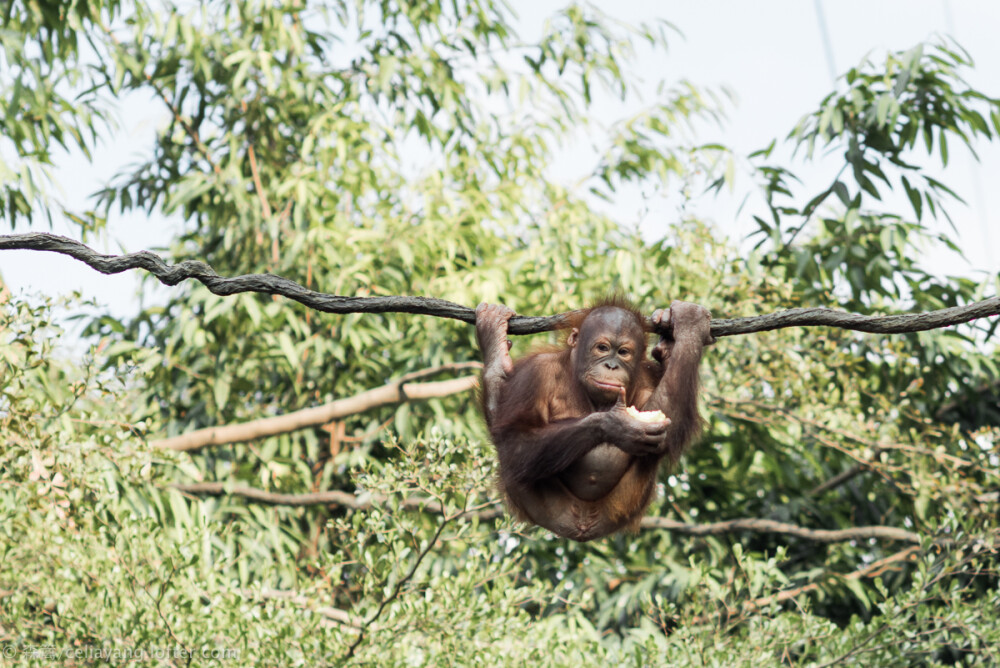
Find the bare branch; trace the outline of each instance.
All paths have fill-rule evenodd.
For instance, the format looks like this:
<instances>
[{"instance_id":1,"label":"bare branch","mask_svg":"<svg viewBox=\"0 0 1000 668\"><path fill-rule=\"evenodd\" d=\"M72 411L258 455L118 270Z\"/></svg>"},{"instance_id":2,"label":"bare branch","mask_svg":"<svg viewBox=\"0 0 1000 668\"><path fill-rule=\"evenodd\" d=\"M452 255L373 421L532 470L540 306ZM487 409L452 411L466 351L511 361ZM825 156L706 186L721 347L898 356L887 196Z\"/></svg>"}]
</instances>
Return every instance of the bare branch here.
<instances>
[{"instance_id":1,"label":"bare branch","mask_svg":"<svg viewBox=\"0 0 1000 668\"><path fill-rule=\"evenodd\" d=\"M384 501L383 497L359 496L337 490L299 494L274 493L243 485L228 486L226 482L204 482L187 484L174 484L170 487L184 493L194 495L219 496L234 496L269 505L278 505L296 507L324 505L336 505L358 510L368 509L376 502ZM404 507L419 508L419 502L415 499L412 503L404 502Z\"/></svg>"},{"instance_id":2,"label":"bare branch","mask_svg":"<svg viewBox=\"0 0 1000 668\"><path fill-rule=\"evenodd\" d=\"M377 505L385 504L385 496L368 494L356 495L337 490L298 494L275 493L243 485L232 485L222 482L201 482L203 483L173 484L170 487L186 494L196 495L241 497L251 501L269 505L304 507L321 505L346 507L355 510L365 510ZM443 512L440 503L432 499L414 496L402 500L401 507L407 510L428 512L439 514ZM465 514L477 516L481 520L494 519L503 515L503 508L497 503L491 502L485 506Z\"/></svg>"},{"instance_id":3,"label":"bare branch","mask_svg":"<svg viewBox=\"0 0 1000 668\"><path fill-rule=\"evenodd\" d=\"M397 580L390 594L381 600L375 612L366 620L362 624L354 641L350 646L344 658L348 659L353 658L355 651L364 639L367 632L379 618L389 604L399 597L404 587L413 578L424 559L438 543L448 522L459 515L449 516L445 515L440 522L434 534L426 543L417 555L406 574ZM383 589L391 581L387 579L383 586L377 589Z\"/></svg>"},{"instance_id":4,"label":"bare branch","mask_svg":"<svg viewBox=\"0 0 1000 668\"><path fill-rule=\"evenodd\" d=\"M348 612L331 606L320 605L312 599L293 591L278 590L269 588L264 588L258 591L251 589L243 589L238 592L243 598L252 599L259 597L266 600L282 600L287 601L300 608L308 610L335 622L339 625L360 629L362 620Z\"/></svg>"},{"instance_id":5,"label":"bare branch","mask_svg":"<svg viewBox=\"0 0 1000 668\"><path fill-rule=\"evenodd\" d=\"M707 524L689 524L662 517L649 516L642 519L641 529L664 530L683 535L698 536L719 535L744 531L785 535L823 543L831 543L874 538L919 544L922 539L918 534L890 526L867 526L836 530L816 530L776 521L756 518L743 518ZM302 506L323 505L338 505L362 511L385 501L378 496L357 496L337 490L300 494L279 494L240 485L229 487L220 481L211 483L177 484L171 486L185 493L196 494L240 496L249 500L272 505ZM435 501L411 496L402 502L404 509L440 513L440 504ZM481 520L494 519L503 515L501 505L495 504L467 514L476 516Z\"/></svg>"},{"instance_id":6,"label":"bare branch","mask_svg":"<svg viewBox=\"0 0 1000 668\"><path fill-rule=\"evenodd\" d=\"M864 578L877 577L899 562L913 561L920 552L920 547L912 546L901 551L842 576L832 575L827 577L832 578L838 577L844 580L855 580ZM815 582L756 599L745 601L743 605L744 611L748 612L779 602L785 601L805 593L817 590L822 586L823 582Z\"/></svg>"},{"instance_id":7,"label":"bare branch","mask_svg":"<svg viewBox=\"0 0 1000 668\"><path fill-rule=\"evenodd\" d=\"M286 278L270 274L252 274L228 278L218 276L211 267L201 261L187 261L171 266L157 255L147 251L118 255L103 255L74 240L46 233L0 235L0 249L24 249L57 252L77 259L107 275L139 268L149 271L164 284L175 285L187 279L197 279L215 294L223 296L245 292L282 295L316 310L331 313L408 313L455 319L471 324L475 322L475 309L437 298L404 296L368 297L338 296L312 291ZM829 326L872 333L901 333L923 331L967 322L989 316L1000 315L1000 297L993 297L976 303L924 313L881 316L866 316L822 308L803 308L786 310L760 316L731 319L713 319L710 333L716 338L796 326ZM571 312L549 316L515 316L509 323L509 334L532 334L558 329L566 324Z\"/></svg>"},{"instance_id":8,"label":"bare branch","mask_svg":"<svg viewBox=\"0 0 1000 668\"><path fill-rule=\"evenodd\" d=\"M398 378L393 382L403 385L418 380L442 373L451 371L480 370L483 368L482 363L477 361L469 361L467 362L457 362L445 364L434 367L409 372ZM409 388L406 393L409 394Z\"/></svg>"},{"instance_id":9,"label":"bare branch","mask_svg":"<svg viewBox=\"0 0 1000 668\"><path fill-rule=\"evenodd\" d=\"M846 470L834 476L810 490L806 494L806 496L819 496L848 482L861 473L871 468L871 464L857 463ZM871 459L876 460L880 453L877 451Z\"/></svg>"},{"instance_id":10,"label":"bare branch","mask_svg":"<svg viewBox=\"0 0 1000 668\"><path fill-rule=\"evenodd\" d=\"M688 524L662 517L647 516L643 518L640 526L644 529L662 529L681 534L696 536L718 535L742 531L749 531L759 533L770 533L791 536L822 543L831 543L870 538L878 538L920 544L921 538L918 534L894 527L884 526L866 526L835 530L810 529L787 523L757 518L743 518L707 524Z\"/></svg>"},{"instance_id":11,"label":"bare branch","mask_svg":"<svg viewBox=\"0 0 1000 668\"><path fill-rule=\"evenodd\" d=\"M377 407L408 401L415 401L446 396L469 390L477 386L479 378L468 376L442 381L419 383L408 383L410 379L447 371L482 367L478 361L445 365L408 374L384 386L365 391L352 397L336 400L325 405L304 409L283 415L253 420L243 423L204 428L174 437L151 441L150 446L178 451L190 451L210 446L249 441L319 425Z\"/></svg>"},{"instance_id":12,"label":"bare branch","mask_svg":"<svg viewBox=\"0 0 1000 668\"><path fill-rule=\"evenodd\" d=\"M904 549L846 574L830 573L825 574L819 579L810 583L781 591L775 594L744 601L742 605L742 613L750 613L770 605L795 598L802 594L819 590L824 584L838 581L847 581L878 577L890 570L897 570L903 563L915 561L921 554L927 554L919 545L912 545ZM967 537L964 542L970 549L971 555L983 549L994 550L995 542L1000 535L1000 530L991 530L984 535ZM955 546L956 540L943 538L934 541L935 546ZM704 623L719 615L719 612L693 620L692 623ZM947 575L947 571L938 576L930 584Z\"/></svg>"}]
</instances>

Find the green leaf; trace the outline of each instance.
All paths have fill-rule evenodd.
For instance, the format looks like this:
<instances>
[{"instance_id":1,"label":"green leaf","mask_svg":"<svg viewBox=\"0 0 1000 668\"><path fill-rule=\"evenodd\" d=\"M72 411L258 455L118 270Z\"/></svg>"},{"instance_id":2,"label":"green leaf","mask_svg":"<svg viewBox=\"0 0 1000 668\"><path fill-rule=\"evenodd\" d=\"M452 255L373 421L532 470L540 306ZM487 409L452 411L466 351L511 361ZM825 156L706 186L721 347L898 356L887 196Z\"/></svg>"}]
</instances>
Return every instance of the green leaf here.
<instances>
[{"instance_id":1,"label":"green leaf","mask_svg":"<svg viewBox=\"0 0 1000 668\"><path fill-rule=\"evenodd\" d=\"M876 112L876 120L879 127L882 127L886 125L888 114L891 104L892 106L893 98L888 93L884 93L879 96Z\"/></svg>"},{"instance_id":2,"label":"green leaf","mask_svg":"<svg viewBox=\"0 0 1000 668\"><path fill-rule=\"evenodd\" d=\"M918 221L922 219L922 200L920 192L911 186L908 180L904 175L901 180L907 195Z\"/></svg>"},{"instance_id":3,"label":"green leaf","mask_svg":"<svg viewBox=\"0 0 1000 668\"><path fill-rule=\"evenodd\" d=\"M225 376L216 378L213 389L216 406L222 409L227 408L227 403L229 398L230 388L230 379Z\"/></svg>"}]
</instances>

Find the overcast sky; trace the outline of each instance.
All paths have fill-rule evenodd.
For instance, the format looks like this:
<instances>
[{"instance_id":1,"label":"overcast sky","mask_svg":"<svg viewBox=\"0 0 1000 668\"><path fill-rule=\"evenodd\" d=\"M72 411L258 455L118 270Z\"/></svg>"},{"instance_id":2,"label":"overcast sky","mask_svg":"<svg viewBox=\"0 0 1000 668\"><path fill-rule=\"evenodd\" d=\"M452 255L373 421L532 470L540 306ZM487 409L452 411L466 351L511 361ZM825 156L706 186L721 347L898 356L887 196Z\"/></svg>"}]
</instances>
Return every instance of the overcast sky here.
<instances>
[{"instance_id":1,"label":"overcast sky","mask_svg":"<svg viewBox=\"0 0 1000 668\"><path fill-rule=\"evenodd\" d=\"M704 140L720 141L744 154L767 145L774 137L782 137L834 87L831 72L842 73L870 54L878 60L885 51L907 49L919 42L951 34L977 62L968 83L988 94L1000 98L1000 3L995 0L831 0L685 1L619 0L594 4L627 23L660 18L671 21L684 35L672 39L667 57L642 54L634 73L647 81L687 79L703 87L725 87L736 96L725 126ZM931 258L935 271L981 276L983 272L1000 270L1000 230L995 229L1000 216L1000 141L978 147L980 164L955 148L942 180L955 188L968 204L951 209L968 262L967 266L943 256ZM133 315L138 307L136 273L106 277L67 257L24 251L3 251L0 255L0 274L14 294L67 294L76 288L121 316ZM98 165L90 166L79 157L68 156L56 176L69 203L83 206L88 196L118 169L134 161L134 153L166 119L165 111L154 103L135 100L121 112L124 128L118 141L98 151ZM95 244L107 252L133 251L165 245L173 231L163 220L150 221L142 214L112 216L108 238ZM753 229L748 211L736 216L735 202L702 203L697 211L737 240ZM567 3L544 0L512 0L525 38L535 34L544 18ZM52 232L76 236L71 228L58 223ZM645 210L645 203L625 201L626 210ZM809 178L811 168L792 164L793 170ZM635 215L645 225L658 211ZM895 210L905 213L910 209L903 198ZM50 231L41 220L35 230ZM607 109L622 109L609 101Z\"/></svg>"}]
</instances>

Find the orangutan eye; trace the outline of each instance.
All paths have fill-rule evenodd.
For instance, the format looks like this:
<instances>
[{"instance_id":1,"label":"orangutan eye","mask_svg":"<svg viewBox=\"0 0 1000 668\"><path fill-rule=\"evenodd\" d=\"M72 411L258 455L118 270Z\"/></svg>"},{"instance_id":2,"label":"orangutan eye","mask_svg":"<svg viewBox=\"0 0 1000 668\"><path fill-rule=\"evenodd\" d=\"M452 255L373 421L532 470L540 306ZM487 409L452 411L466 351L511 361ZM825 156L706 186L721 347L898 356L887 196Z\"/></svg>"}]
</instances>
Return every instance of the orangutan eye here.
<instances>
[{"instance_id":1,"label":"orangutan eye","mask_svg":"<svg viewBox=\"0 0 1000 668\"><path fill-rule=\"evenodd\" d=\"M610 351L610 346L604 343L601 343L596 346L597 350L602 353L606 353Z\"/></svg>"},{"instance_id":2,"label":"orangutan eye","mask_svg":"<svg viewBox=\"0 0 1000 668\"><path fill-rule=\"evenodd\" d=\"M631 354L631 351L627 348L621 348L618 352L619 356L625 357Z\"/></svg>"}]
</instances>

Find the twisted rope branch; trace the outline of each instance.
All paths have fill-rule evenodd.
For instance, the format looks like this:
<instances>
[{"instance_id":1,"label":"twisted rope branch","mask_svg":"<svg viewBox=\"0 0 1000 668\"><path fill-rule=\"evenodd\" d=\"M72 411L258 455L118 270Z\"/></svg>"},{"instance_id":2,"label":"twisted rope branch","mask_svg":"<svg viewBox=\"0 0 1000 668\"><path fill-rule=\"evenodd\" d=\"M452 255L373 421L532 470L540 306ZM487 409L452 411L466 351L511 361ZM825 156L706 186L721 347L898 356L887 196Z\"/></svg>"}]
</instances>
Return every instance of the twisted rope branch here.
<instances>
[{"instance_id":1,"label":"twisted rope branch","mask_svg":"<svg viewBox=\"0 0 1000 668\"><path fill-rule=\"evenodd\" d=\"M316 310L335 314L400 312L455 319L471 324L475 323L475 309L437 298L406 296L360 297L339 296L312 291L287 278L270 274L253 274L222 278L205 262L188 260L171 266L153 252L143 251L121 255L104 255L75 240L46 233L27 233L15 235L0 235L0 249L40 250L68 255L105 274L114 274L138 268L148 271L164 284L172 286L189 279L198 280L216 295L225 296L245 292L281 295ZM796 308L758 316L730 319L712 319L711 334L716 338L796 326L830 326L871 333L899 333L923 331L967 322L983 317L1000 315L1000 295L975 303L923 313L881 316L867 316L822 308ZM515 316L509 323L509 334L531 334L554 330L564 325L574 312L548 316Z\"/></svg>"}]
</instances>

